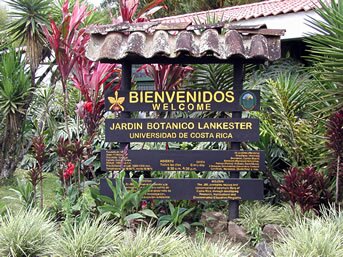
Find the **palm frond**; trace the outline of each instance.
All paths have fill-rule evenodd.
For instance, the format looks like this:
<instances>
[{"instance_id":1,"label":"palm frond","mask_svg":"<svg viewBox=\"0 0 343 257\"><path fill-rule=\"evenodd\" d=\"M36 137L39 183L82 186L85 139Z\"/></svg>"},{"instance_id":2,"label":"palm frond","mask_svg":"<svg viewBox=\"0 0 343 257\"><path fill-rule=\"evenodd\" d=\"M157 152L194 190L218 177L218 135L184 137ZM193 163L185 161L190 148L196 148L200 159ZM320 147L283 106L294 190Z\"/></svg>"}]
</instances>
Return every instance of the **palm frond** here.
<instances>
[{"instance_id":1,"label":"palm frond","mask_svg":"<svg viewBox=\"0 0 343 257\"><path fill-rule=\"evenodd\" d=\"M335 83L337 88L328 92L328 98L336 100L336 103L332 103L331 107L334 111L343 107L343 38L343 2L341 1L332 0L329 3L325 1L319 0L321 8L316 9L316 12L322 19L309 18L308 25L314 29L316 33L309 34L305 41L311 47L309 50L310 54L309 59L315 63L315 67L313 70L319 79Z\"/></svg>"}]
</instances>

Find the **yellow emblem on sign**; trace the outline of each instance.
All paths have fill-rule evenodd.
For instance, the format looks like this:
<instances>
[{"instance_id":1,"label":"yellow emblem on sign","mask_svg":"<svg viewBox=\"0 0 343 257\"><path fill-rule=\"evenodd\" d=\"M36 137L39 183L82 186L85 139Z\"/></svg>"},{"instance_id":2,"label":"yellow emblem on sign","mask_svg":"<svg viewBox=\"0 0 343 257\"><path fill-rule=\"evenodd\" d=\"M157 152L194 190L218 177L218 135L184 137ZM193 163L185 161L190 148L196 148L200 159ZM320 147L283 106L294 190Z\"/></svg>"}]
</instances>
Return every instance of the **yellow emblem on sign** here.
<instances>
[{"instance_id":1,"label":"yellow emblem on sign","mask_svg":"<svg viewBox=\"0 0 343 257\"><path fill-rule=\"evenodd\" d=\"M125 97L119 97L118 95L118 91L115 91L114 96L115 97L108 97L109 102L112 104L109 109L114 111L117 112L124 111L124 107L122 105L125 100Z\"/></svg>"}]
</instances>

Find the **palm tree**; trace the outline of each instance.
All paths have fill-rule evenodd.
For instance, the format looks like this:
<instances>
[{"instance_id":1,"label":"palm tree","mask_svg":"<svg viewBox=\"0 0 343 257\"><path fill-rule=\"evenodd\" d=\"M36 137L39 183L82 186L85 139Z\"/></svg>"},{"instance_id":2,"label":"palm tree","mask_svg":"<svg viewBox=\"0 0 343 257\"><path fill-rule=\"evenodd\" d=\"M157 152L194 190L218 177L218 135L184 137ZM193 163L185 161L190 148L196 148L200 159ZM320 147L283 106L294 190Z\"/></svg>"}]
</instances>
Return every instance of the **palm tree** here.
<instances>
[{"instance_id":1,"label":"palm tree","mask_svg":"<svg viewBox=\"0 0 343 257\"><path fill-rule=\"evenodd\" d=\"M6 3L11 7L12 10L9 14L12 19L12 21L8 26L7 30L9 35L13 35L13 41L19 41L20 45L25 44L26 46L27 59L30 65L31 75L31 80L32 86L35 86L35 74L42 57L43 49L45 42L45 38L43 32L41 28L41 24L48 24L48 16L50 4L50 1L46 0L12 0Z\"/></svg>"},{"instance_id":2,"label":"palm tree","mask_svg":"<svg viewBox=\"0 0 343 257\"><path fill-rule=\"evenodd\" d=\"M19 41L19 45L26 44L26 58L30 66L30 75L25 68L25 63L23 63L21 54L11 49L9 53L4 53L1 55L0 68L0 107L2 123L0 130L0 144L1 149L0 154L0 178L9 177L13 174L24 153L29 149L23 145L24 137L25 123L27 110L32 100L33 90L35 86L35 74L42 57L42 52L44 44L44 36L40 24L47 23L48 17L49 0L13 0L7 3L13 11L9 13L11 20L7 27L6 33L12 36L11 43Z\"/></svg>"}]
</instances>

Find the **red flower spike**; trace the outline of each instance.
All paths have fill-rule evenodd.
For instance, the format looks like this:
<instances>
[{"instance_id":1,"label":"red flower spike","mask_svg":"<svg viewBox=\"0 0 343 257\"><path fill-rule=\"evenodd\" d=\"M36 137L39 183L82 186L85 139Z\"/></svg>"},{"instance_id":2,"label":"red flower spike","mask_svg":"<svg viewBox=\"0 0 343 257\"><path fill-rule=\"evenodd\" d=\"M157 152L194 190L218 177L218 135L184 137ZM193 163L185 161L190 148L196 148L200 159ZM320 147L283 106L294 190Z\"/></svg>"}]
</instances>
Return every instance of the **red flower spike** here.
<instances>
[{"instance_id":1,"label":"red flower spike","mask_svg":"<svg viewBox=\"0 0 343 257\"><path fill-rule=\"evenodd\" d=\"M93 106L92 102L87 102L84 104L84 108L87 112L92 113Z\"/></svg>"},{"instance_id":2,"label":"red flower spike","mask_svg":"<svg viewBox=\"0 0 343 257\"><path fill-rule=\"evenodd\" d=\"M75 166L73 163L69 162L67 165L67 169L63 172L63 176L65 180L67 180L72 176L74 172Z\"/></svg>"}]
</instances>

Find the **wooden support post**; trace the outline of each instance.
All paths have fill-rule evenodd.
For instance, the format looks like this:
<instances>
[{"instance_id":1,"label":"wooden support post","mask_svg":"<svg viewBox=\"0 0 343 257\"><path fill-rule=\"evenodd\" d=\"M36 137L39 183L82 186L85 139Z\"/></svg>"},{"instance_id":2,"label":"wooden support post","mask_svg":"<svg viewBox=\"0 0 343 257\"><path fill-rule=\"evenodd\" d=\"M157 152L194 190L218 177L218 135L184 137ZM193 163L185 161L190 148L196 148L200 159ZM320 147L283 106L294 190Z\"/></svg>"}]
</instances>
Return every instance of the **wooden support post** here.
<instances>
[{"instance_id":1,"label":"wooden support post","mask_svg":"<svg viewBox=\"0 0 343 257\"><path fill-rule=\"evenodd\" d=\"M233 84L233 90L242 90L243 88L244 72L244 67L243 63L240 62L238 63L233 64L233 75L234 79ZM230 221L238 218L239 216L239 200L230 200L229 203L229 213L228 217ZM232 150L240 150L240 146L241 146L240 142L232 142L231 145ZM242 116L242 112L236 111L237 112L232 112L232 118L241 118ZM239 178L240 176L240 172L231 172L230 174L230 178Z\"/></svg>"},{"instance_id":2,"label":"wooden support post","mask_svg":"<svg viewBox=\"0 0 343 257\"><path fill-rule=\"evenodd\" d=\"M130 63L125 63L123 64L122 65L122 76L121 81L120 90L124 90L127 91L131 90L132 71L132 64ZM130 112L124 111L121 114L121 118L130 118L131 114ZM128 142L121 142L120 144L120 148L123 150L126 146L130 144Z\"/></svg>"}]
</instances>

